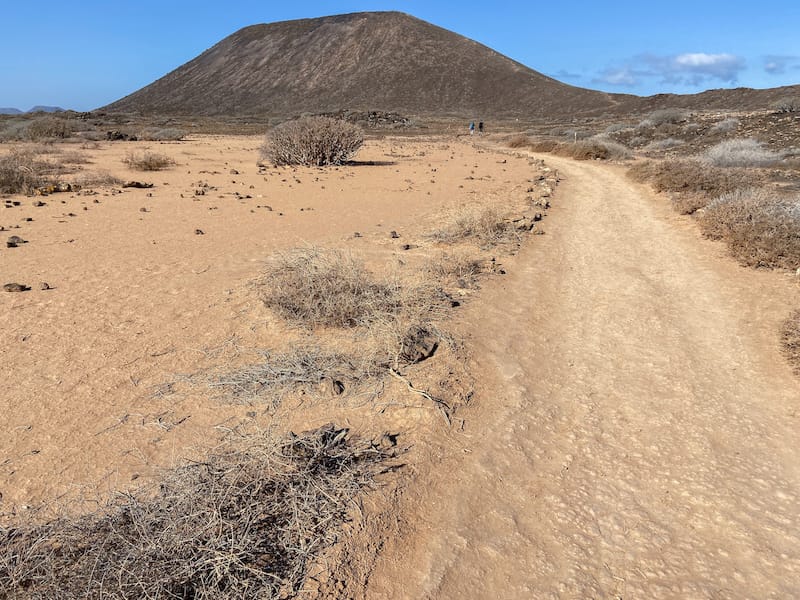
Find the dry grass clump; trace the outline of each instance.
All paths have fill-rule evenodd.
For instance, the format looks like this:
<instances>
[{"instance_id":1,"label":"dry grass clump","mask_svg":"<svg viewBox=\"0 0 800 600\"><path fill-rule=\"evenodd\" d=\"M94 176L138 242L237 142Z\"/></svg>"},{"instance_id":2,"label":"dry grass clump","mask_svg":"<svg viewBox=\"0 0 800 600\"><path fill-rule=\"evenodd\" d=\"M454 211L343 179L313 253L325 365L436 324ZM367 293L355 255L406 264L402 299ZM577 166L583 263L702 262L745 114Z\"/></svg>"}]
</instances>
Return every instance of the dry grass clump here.
<instances>
[{"instance_id":1,"label":"dry grass clump","mask_svg":"<svg viewBox=\"0 0 800 600\"><path fill-rule=\"evenodd\" d=\"M630 168L628 173L634 180L650 183L656 191L676 194L673 198L676 204L676 209L683 214L689 214L704 206L715 197L743 187L749 187L758 183L763 178L760 174L742 169L727 169L714 167L695 160L681 160L647 161L637 163Z\"/></svg>"},{"instance_id":2,"label":"dry grass clump","mask_svg":"<svg viewBox=\"0 0 800 600\"><path fill-rule=\"evenodd\" d=\"M664 139L652 141L642 148L642 151L647 152L652 152L665 151L682 145L686 142L682 140L670 137Z\"/></svg>"},{"instance_id":3,"label":"dry grass clump","mask_svg":"<svg viewBox=\"0 0 800 600\"><path fill-rule=\"evenodd\" d=\"M23 151L14 151L0 157L0 193L17 194L31 194L38 187L54 183L54 176L62 171L58 166L46 161L40 160L34 153Z\"/></svg>"},{"instance_id":4,"label":"dry grass clump","mask_svg":"<svg viewBox=\"0 0 800 600\"><path fill-rule=\"evenodd\" d=\"M772 108L779 113L789 113L800 112L800 97L785 97L776 101L772 104Z\"/></svg>"},{"instance_id":5,"label":"dry grass clump","mask_svg":"<svg viewBox=\"0 0 800 600\"><path fill-rule=\"evenodd\" d=\"M686 121L688 117L688 111L678 108L667 108L653 111L647 115L645 119L640 123L639 127L657 127L666 124L677 124Z\"/></svg>"},{"instance_id":6,"label":"dry grass clump","mask_svg":"<svg viewBox=\"0 0 800 600\"><path fill-rule=\"evenodd\" d=\"M98 171L78 174L74 179L75 183L82 188L97 186L109 187L122 185L123 181L115 176L103 170Z\"/></svg>"},{"instance_id":7,"label":"dry grass clump","mask_svg":"<svg viewBox=\"0 0 800 600\"><path fill-rule=\"evenodd\" d=\"M739 119L731 117L729 117L713 125L709 130L710 133L729 133L734 131L738 129L739 123Z\"/></svg>"},{"instance_id":8,"label":"dry grass clump","mask_svg":"<svg viewBox=\"0 0 800 600\"><path fill-rule=\"evenodd\" d=\"M429 234L432 239L440 243L451 244L469 240L476 241L483 246L493 246L511 241L515 241L519 239L518 231L506 214L494 206L485 206L475 205L462 208L445 217L443 226Z\"/></svg>"},{"instance_id":9,"label":"dry grass clump","mask_svg":"<svg viewBox=\"0 0 800 600\"><path fill-rule=\"evenodd\" d=\"M399 313L404 304L404 291L399 283L392 281L377 281L366 269L363 263L348 253L338 250L305 247L291 250L274 256L268 262L263 276L256 284L260 298L266 305L284 318L309 326L355 327L387 314L391 315Z\"/></svg>"},{"instance_id":10,"label":"dry grass clump","mask_svg":"<svg viewBox=\"0 0 800 600\"><path fill-rule=\"evenodd\" d=\"M797 374L800 375L800 310L792 314L784 323L781 330L781 337L784 351L790 363Z\"/></svg>"},{"instance_id":11,"label":"dry grass clump","mask_svg":"<svg viewBox=\"0 0 800 600\"><path fill-rule=\"evenodd\" d=\"M527 135L519 134L521 135L516 135L510 138L507 143L507 147L515 149L528 147L531 143L530 139Z\"/></svg>"},{"instance_id":12,"label":"dry grass clump","mask_svg":"<svg viewBox=\"0 0 800 600\"><path fill-rule=\"evenodd\" d=\"M756 267L778 267L794 270L800 267L800 196L787 197L778 195L775 191L759 188L750 188L725 194L712 202L706 207L700 219L703 232L708 238L725 241L734 256L744 265Z\"/></svg>"},{"instance_id":13,"label":"dry grass clump","mask_svg":"<svg viewBox=\"0 0 800 600\"><path fill-rule=\"evenodd\" d=\"M185 132L176 128L160 128L152 127L141 130L138 135L138 139L148 141L181 141L185 136Z\"/></svg>"},{"instance_id":14,"label":"dry grass clump","mask_svg":"<svg viewBox=\"0 0 800 600\"><path fill-rule=\"evenodd\" d=\"M600 136L596 136L588 139L580 139L575 142L562 142L550 139L543 139L532 141L528 147L535 152L545 152L580 160L608 160L629 158L631 154L629 149L623 145Z\"/></svg>"},{"instance_id":15,"label":"dry grass clump","mask_svg":"<svg viewBox=\"0 0 800 600\"><path fill-rule=\"evenodd\" d=\"M732 139L723 141L707 149L702 157L703 161L713 166L722 167L763 167L772 165L781 159L782 155L765 148L762 143L754 139L747 138L745 139Z\"/></svg>"},{"instance_id":16,"label":"dry grass clump","mask_svg":"<svg viewBox=\"0 0 800 600\"><path fill-rule=\"evenodd\" d=\"M326 350L317 346L299 345L284 353L263 352L263 361L215 378L208 384L213 388L224 388L234 400L249 402L255 399L268 399L273 408L277 408L285 396L295 391L344 393L346 388L356 387L373 379L381 369L372 350L362 352L356 357L342 352Z\"/></svg>"},{"instance_id":17,"label":"dry grass clump","mask_svg":"<svg viewBox=\"0 0 800 600\"><path fill-rule=\"evenodd\" d=\"M443 280L454 280L462 287L470 287L479 274L484 273L484 260L467 253L442 253L432 258L428 263L427 269L436 279Z\"/></svg>"},{"instance_id":18,"label":"dry grass clump","mask_svg":"<svg viewBox=\"0 0 800 600\"><path fill-rule=\"evenodd\" d=\"M270 131L261 150L262 157L277 166L290 165L322 166L343 164L352 158L362 145L364 140L363 131L359 126L342 120L325 117L307 117L286 122Z\"/></svg>"},{"instance_id":19,"label":"dry grass clump","mask_svg":"<svg viewBox=\"0 0 800 600\"><path fill-rule=\"evenodd\" d=\"M374 478L391 454L372 442L348 437L348 430L329 426L279 440L266 433L249 434L229 441L202 462L192 463L167 473L158 487L120 495L101 511L76 518L64 517L41 525L23 524L0 530L0 588L4 598L157 598L198 599L285 598L296 595L320 566L314 562L339 538L355 499L373 484Z\"/></svg>"},{"instance_id":20,"label":"dry grass clump","mask_svg":"<svg viewBox=\"0 0 800 600\"><path fill-rule=\"evenodd\" d=\"M139 153L132 151L127 154L123 161L126 165L133 170L148 171L159 171L173 166L177 163L173 159L163 154L148 151L144 151Z\"/></svg>"},{"instance_id":21,"label":"dry grass clump","mask_svg":"<svg viewBox=\"0 0 800 600\"><path fill-rule=\"evenodd\" d=\"M74 131L73 124L66 118L52 117L43 117L35 119L28 124L25 130L26 137L31 140L56 139L63 139L71 137Z\"/></svg>"}]
</instances>

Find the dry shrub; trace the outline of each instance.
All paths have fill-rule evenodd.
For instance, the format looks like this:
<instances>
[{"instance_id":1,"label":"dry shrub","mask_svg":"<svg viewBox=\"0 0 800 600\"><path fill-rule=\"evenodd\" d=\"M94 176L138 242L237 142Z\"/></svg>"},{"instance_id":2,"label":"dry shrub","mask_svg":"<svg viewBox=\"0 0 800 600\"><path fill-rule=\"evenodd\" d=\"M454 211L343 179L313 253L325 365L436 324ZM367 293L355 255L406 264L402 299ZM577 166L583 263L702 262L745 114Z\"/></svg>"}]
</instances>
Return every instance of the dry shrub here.
<instances>
[{"instance_id":1,"label":"dry shrub","mask_svg":"<svg viewBox=\"0 0 800 600\"><path fill-rule=\"evenodd\" d=\"M795 311L784 323L781 330L781 337L784 351L795 372L800 376L800 311Z\"/></svg>"},{"instance_id":2,"label":"dry shrub","mask_svg":"<svg viewBox=\"0 0 800 600\"><path fill-rule=\"evenodd\" d=\"M504 212L493 206L466 206L445 216L443 226L430 234L430 238L442 243L451 244L466 241L476 241L483 246L492 246L510 241L519 239L517 229Z\"/></svg>"},{"instance_id":3,"label":"dry shrub","mask_svg":"<svg viewBox=\"0 0 800 600\"><path fill-rule=\"evenodd\" d=\"M62 139L69 138L74 131L73 124L66 119L57 117L41 117L30 122L25 131L27 138L31 140L54 139Z\"/></svg>"},{"instance_id":4,"label":"dry shrub","mask_svg":"<svg viewBox=\"0 0 800 600\"><path fill-rule=\"evenodd\" d=\"M269 133L261 150L261 157L276 165L300 165L313 166L340 165L351 159L362 145L364 140L363 131L359 126L342 120L325 117L306 117L300 119L286 122L276 127Z\"/></svg>"},{"instance_id":5,"label":"dry shrub","mask_svg":"<svg viewBox=\"0 0 800 600\"><path fill-rule=\"evenodd\" d=\"M123 181L115 176L105 171L100 170L98 171L78 174L74 179L76 184L82 188L97 186L109 187L122 185Z\"/></svg>"},{"instance_id":6,"label":"dry shrub","mask_svg":"<svg viewBox=\"0 0 800 600\"><path fill-rule=\"evenodd\" d=\"M545 152L580 160L604 160L629 158L631 154L629 149L623 145L602 137L596 136L588 139L579 140L575 142L562 142L550 139L542 139L531 142L530 149L535 152Z\"/></svg>"},{"instance_id":7,"label":"dry shrub","mask_svg":"<svg viewBox=\"0 0 800 600\"><path fill-rule=\"evenodd\" d=\"M148 141L181 141L185 136L185 132L176 128L158 128L153 127L149 128L146 128L139 132L138 139Z\"/></svg>"},{"instance_id":8,"label":"dry shrub","mask_svg":"<svg viewBox=\"0 0 800 600\"><path fill-rule=\"evenodd\" d=\"M484 272L484 260L467 253L442 253L429 260L427 267L427 271L433 275L436 279L443 280L455 280L457 283L462 281L469 284L473 283L477 276ZM469 287L467 284L462 287Z\"/></svg>"},{"instance_id":9,"label":"dry shrub","mask_svg":"<svg viewBox=\"0 0 800 600\"><path fill-rule=\"evenodd\" d=\"M267 400L272 408L277 408L286 395L299 390L314 393L326 387L334 393L344 393L345 388L356 387L373 380L381 369L373 351L360 352L358 356L352 356L343 352L324 349L318 346L299 345L286 352L263 352L263 361L215 378L208 384L213 388L224 388L235 401L251 402L255 399Z\"/></svg>"},{"instance_id":10,"label":"dry shrub","mask_svg":"<svg viewBox=\"0 0 800 600\"><path fill-rule=\"evenodd\" d=\"M514 149L527 147L531 144L531 140L526 135L520 134L521 135L516 135L510 138L507 143L507 146Z\"/></svg>"},{"instance_id":11,"label":"dry shrub","mask_svg":"<svg viewBox=\"0 0 800 600\"><path fill-rule=\"evenodd\" d=\"M723 120L717 123L710 128L709 133L729 133L734 131L738 129L739 123L739 119L731 117Z\"/></svg>"},{"instance_id":12,"label":"dry shrub","mask_svg":"<svg viewBox=\"0 0 800 600\"><path fill-rule=\"evenodd\" d=\"M157 171L165 169L175 165L175 161L171 158L165 155L149 151L144 151L140 153L130 151L123 161L129 168L142 171Z\"/></svg>"},{"instance_id":13,"label":"dry shrub","mask_svg":"<svg viewBox=\"0 0 800 600\"><path fill-rule=\"evenodd\" d=\"M639 127L656 127L665 124L677 124L686 121L688 117L688 113L686 110L678 108L668 108L656 110L648 114L646 118L640 123Z\"/></svg>"},{"instance_id":14,"label":"dry shrub","mask_svg":"<svg viewBox=\"0 0 800 600\"><path fill-rule=\"evenodd\" d=\"M684 144L685 142L682 140L674 138L665 138L667 139L656 140L652 141L641 149L645 152L655 152L668 150Z\"/></svg>"},{"instance_id":15,"label":"dry shrub","mask_svg":"<svg viewBox=\"0 0 800 600\"><path fill-rule=\"evenodd\" d=\"M14 598L206 598L225 599L294 597L317 572L322 553L338 540L356 498L373 484L374 477L391 454L376 444L348 436L348 430L329 425L317 430L279 439L267 433L248 434L229 441L202 462L192 463L167 473L157 487L120 495L101 511L76 518L64 517L41 525L21 524L0 530L0 590Z\"/></svg>"},{"instance_id":16,"label":"dry shrub","mask_svg":"<svg viewBox=\"0 0 800 600\"><path fill-rule=\"evenodd\" d=\"M773 191L761 188L750 188L725 194L709 204L703 212L700 222L704 234L709 238L724 241L734 256L744 265L756 267L779 267L794 270L800 267L800 194L792 197L781 196Z\"/></svg>"},{"instance_id":17,"label":"dry shrub","mask_svg":"<svg viewBox=\"0 0 800 600\"><path fill-rule=\"evenodd\" d=\"M22 151L14 151L0 158L0 193L19 194L31 194L35 188L54 183L54 177L62 171L57 165L38 159L33 153Z\"/></svg>"},{"instance_id":18,"label":"dry shrub","mask_svg":"<svg viewBox=\"0 0 800 600\"><path fill-rule=\"evenodd\" d=\"M763 175L742 169L728 169L718 168L693 160L641 161L631 167L628 172L633 179L643 182L649 182L656 191L683 195L675 198L681 213L688 214L708 203L713 198L740 188L754 185L761 181Z\"/></svg>"},{"instance_id":19,"label":"dry shrub","mask_svg":"<svg viewBox=\"0 0 800 600\"><path fill-rule=\"evenodd\" d=\"M800 97L785 97L776 101L772 104L772 108L779 113L789 113L800 112Z\"/></svg>"},{"instance_id":20,"label":"dry shrub","mask_svg":"<svg viewBox=\"0 0 800 600\"><path fill-rule=\"evenodd\" d=\"M256 284L260 298L266 305L284 318L301 323L312 328L318 326L355 327L387 314L393 315L399 313L404 303L404 292L399 283L392 281L377 281L366 269L363 263L348 253L338 250L305 247L295 249L276 255L268 261L264 275Z\"/></svg>"},{"instance_id":21,"label":"dry shrub","mask_svg":"<svg viewBox=\"0 0 800 600\"><path fill-rule=\"evenodd\" d=\"M725 140L706 150L702 157L703 161L713 166L722 167L763 167L771 165L780 160L782 155L765 148L762 143L753 138Z\"/></svg>"}]
</instances>

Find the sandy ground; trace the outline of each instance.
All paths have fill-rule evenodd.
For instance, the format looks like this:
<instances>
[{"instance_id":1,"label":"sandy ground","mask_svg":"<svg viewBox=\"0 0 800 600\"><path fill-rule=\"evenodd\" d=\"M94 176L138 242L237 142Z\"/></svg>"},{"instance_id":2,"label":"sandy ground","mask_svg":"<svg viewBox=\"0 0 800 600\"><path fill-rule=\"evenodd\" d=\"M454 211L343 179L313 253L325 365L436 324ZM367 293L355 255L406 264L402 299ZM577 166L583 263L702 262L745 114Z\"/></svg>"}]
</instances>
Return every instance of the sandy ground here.
<instances>
[{"instance_id":1,"label":"sandy ground","mask_svg":"<svg viewBox=\"0 0 800 600\"><path fill-rule=\"evenodd\" d=\"M631 184L617 167L546 158L564 177L542 235L508 263L508 276L495 279L455 316L472 352L468 368L477 383L476 399L445 432L434 410L392 398L348 411L313 408L295 421L313 426L331 419L358 428L403 430L429 426L439 437L416 436L394 527L377 527L373 550L382 550L363 596L371 598L784 598L800 595L800 469L796 420L800 386L780 355L777 330L796 303L797 281L783 274L743 270L642 186ZM149 479L157 466L170 466L208 447L234 423L250 419L266 424L273 417L260 406L221 404L180 376L247 360L249 350L275 345L287 332L259 303L249 285L270 253L306 242L352 249L388 271L436 250L424 237L445 210L478 200L510 205L525 197L533 172L528 157L489 151L456 140L370 141L358 159L378 163L330 170L257 170L255 138L203 137L178 144L149 144L179 161L179 167L154 174L130 173L120 163L131 144L119 143L88 151L96 168L157 184L152 190L51 195L36 209L29 198L0 213L0 224L30 242L15 249L0 248L0 278L33 286L31 292L0 294L0 319L5 337L0 353L0 512L24 511L26 506L75 496L94 497ZM40 280L55 289L38 290Z\"/></svg>"},{"instance_id":2,"label":"sandy ground","mask_svg":"<svg viewBox=\"0 0 800 600\"><path fill-rule=\"evenodd\" d=\"M78 150L91 160L84 171L107 171L125 180L153 182L153 189L94 188L98 193L62 193L44 197L45 207L32 206L36 198L17 197L22 205L0 210L1 236L19 235L29 242L16 248L0 248L0 283L17 282L33 287L25 293L0 293L0 325L4 334L0 354L0 513L11 513L59 499L96 497L146 481L155 468L174 465L215 443L233 423L253 418L266 427L273 416L261 406L235 405L212 400L208 389L181 385L187 375L248 361L248 351L274 348L287 331L260 303L248 283L259 275L263 261L275 251L309 243L352 249L378 269L389 270L434 250L424 235L435 228L443 211L474 202L510 203L523 200L533 170L528 159L495 154L455 140L369 141L356 158L369 163L330 169L268 169L260 174L256 164L261 138L206 136L179 143L101 143L100 148L81 150L66 144L64 150ZM128 152L146 148L168 155L179 164L161 172L132 172L121 162ZM379 409L371 407L345 414L320 409L290 423L312 427L333 420L356 427ZM363 427L410 427L422 412L382 407L383 423ZM409 241L418 247L410 251L401 249ZM39 290L39 282L47 282L53 289Z\"/></svg>"},{"instance_id":3,"label":"sandy ground","mask_svg":"<svg viewBox=\"0 0 800 600\"><path fill-rule=\"evenodd\" d=\"M475 323L473 372L483 382L465 431L454 443L459 450L419 477L406 496L409 532L384 553L365 596L372 598L792 598L800 596L800 436L797 425L800 385L779 353L778 325L796 305L797 283L787 275L741 269L727 257L721 245L701 240L690 220L671 213L664 200L629 182L617 167L547 157L563 176L543 243L530 245L512 266L511 275L463 316Z\"/></svg>"}]
</instances>

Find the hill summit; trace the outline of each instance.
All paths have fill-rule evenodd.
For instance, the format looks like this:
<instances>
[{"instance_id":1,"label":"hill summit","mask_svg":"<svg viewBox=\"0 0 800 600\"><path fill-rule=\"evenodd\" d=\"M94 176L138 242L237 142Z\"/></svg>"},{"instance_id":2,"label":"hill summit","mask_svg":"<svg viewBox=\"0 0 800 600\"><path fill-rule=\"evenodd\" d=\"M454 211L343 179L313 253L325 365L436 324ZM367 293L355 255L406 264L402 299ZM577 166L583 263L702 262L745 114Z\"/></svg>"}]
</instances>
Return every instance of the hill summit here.
<instances>
[{"instance_id":1,"label":"hill summit","mask_svg":"<svg viewBox=\"0 0 800 600\"><path fill-rule=\"evenodd\" d=\"M403 13L395 12L367 12L249 26L236 32L197 57L153 83L104 108L111 111L157 114L226 116L255 115L289 116L304 113L334 112L342 109L397 111L405 114L470 116L474 118L578 114L612 107L621 96L569 86L535 71L472 40Z\"/></svg>"}]
</instances>

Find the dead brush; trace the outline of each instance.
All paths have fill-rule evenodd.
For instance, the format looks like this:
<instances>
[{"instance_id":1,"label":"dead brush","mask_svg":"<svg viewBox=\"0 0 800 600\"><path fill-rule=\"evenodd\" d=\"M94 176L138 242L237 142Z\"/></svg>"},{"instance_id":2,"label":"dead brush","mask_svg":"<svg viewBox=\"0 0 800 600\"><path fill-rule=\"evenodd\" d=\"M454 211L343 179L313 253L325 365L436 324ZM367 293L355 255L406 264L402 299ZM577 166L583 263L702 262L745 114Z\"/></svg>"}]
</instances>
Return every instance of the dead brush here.
<instances>
[{"instance_id":1,"label":"dead brush","mask_svg":"<svg viewBox=\"0 0 800 600\"><path fill-rule=\"evenodd\" d=\"M352 158L363 144L364 138L363 130L359 126L340 119L335 119L327 117L315 116L284 122L270 131L261 150L261 157L277 166L294 165L316 166L339 165L343 164Z\"/></svg>"},{"instance_id":2,"label":"dead brush","mask_svg":"<svg viewBox=\"0 0 800 600\"><path fill-rule=\"evenodd\" d=\"M793 368L796 374L800 375L800 309L789 317L784 323L781 330L781 337L783 348L789 362Z\"/></svg>"},{"instance_id":3,"label":"dead brush","mask_svg":"<svg viewBox=\"0 0 800 600\"><path fill-rule=\"evenodd\" d=\"M800 196L782 196L772 190L760 188L751 188L726 194L713 201L705 208L699 222L705 236L725 242L734 256L743 265L755 267L783 268L793 270L800 268Z\"/></svg>"},{"instance_id":4,"label":"dead brush","mask_svg":"<svg viewBox=\"0 0 800 600\"><path fill-rule=\"evenodd\" d=\"M57 175L63 173L64 169L57 164L39 159L34 153L18 150L13 150L8 154L0 157L0 193L15 194L31 194L36 188L54 183Z\"/></svg>"},{"instance_id":5,"label":"dead brush","mask_svg":"<svg viewBox=\"0 0 800 600\"><path fill-rule=\"evenodd\" d=\"M362 352L355 356L314 346L300 345L286 352L262 352L262 361L215 378L208 383L210 387L224 389L234 402L266 401L274 410L287 395L300 391L314 395L324 393L342 394L374 380L381 369L373 352Z\"/></svg>"},{"instance_id":6,"label":"dead brush","mask_svg":"<svg viewBox=\"0 0 800 600\"><path fill-rule=\"evenodd\" d=\"M9 528L0 528L0 589L4 598L159 598L194 599L288 598L300 593L306 581L322 571L320 557L342 534L355 500L373 485L375 476L392 466L384 466L395 454L370 441L356 438L331 424L317 430L281 438L260 431L230 439L204 460L167 472L158 486L120 495L99 511L79 517L63 517L44 524L18 523Z\"/></svg>"},{"instance_id":7,"label":"dead brush","mask_svg":"<svg viewBox=\"0 0 800 600\"><path fill-rule=\"evenodd\" d=\"M633 180L649 183L657 192L666 192L672 194L676 210L682 214L690 214L703 207L714 198L741 188L756 185L763 179L763 175L753 170L715 167L695 160L684 160L643 161L634 165L628 170L628 174Z\"/></svg>"},{"instance_id":8,"label":"dead brush","mask_svg":"<svg viewBox=\"0 0 800 600\"><path fill-rule=\"evenodd\" d=\"M377 280L361 262L349 253L340 250L311 247L303 247L275 255L268 261L263 275L255 284L258 295L265 305L286 319L311 328L322 326L350 328L366 324L376 319L405 313L433 310L438 292L434 286L403 284L397 279Z\"/></svg>"},{"instance_id":9,"label":"dead brush","mask_svg":"<svg viewBox=\"0 0 800 600\"><path fill-rule=\"evenodd\" d=\"M500 244L519 240L519 233L506 214L494 206L473 205L464 207L448 214L443 219L442 227L432 232L429 237L435 241L446 244L453 244L466 241L475 241L484 246L494 246Z\"/></svg>"},{"instance_id":10,"label":"dead brush","mask_svg":"<svg viewBox=\"0 0 800 600\"><path fill-rule=\"evenodd\" d=\"M173 166L177 163L173 159L163 154L153 152L145 150L141 152L130 151L122 161L131 169L142 171L159 171Z\"/></svg>"},{"instance_id":11,"label":"dead brush","mask_svg":"<svg viewBox=\"0 0 800 600\"><path fill-rule=\"evenodd\" d=\"M525 148L531 144L531 140L528 136L523 134L519 134L512 137L507 141L507 146L512 149Z\"/></svg>"},{"instance_id":12,"label":"dead brush","mask_svg":"<svg viewBox=\"0 0 800 600\"><path fill-rule=\"evenodd\" d=\"M485 261L468 253L448 253L442 252L429 260L425 268L432 276L438 280L464 288L470 288L475 287L478 276L485 271Z\"/></svg>"},{"instance_id":13,"label":"dead brush","mask_svg":"<svg viewBox=\"0 0 800 600\"><path fill-rule=\"evenodd\" d=\"M408 322L390 318L373 322L350 340L337 340L325 347L300 343L286 351L263 351L261 361L206 380L210 388L223 391L224 395L218 399L224 402L266 404L270 410L276 410L286 398L293 395L307 396L313 399L336 396L351 397L358 395L374 398L382 393L385 379L390 375L398 375L402 369L430 358L442 344L454 348L455 340L429 321Z\"/></svg>"}]
</instances>

